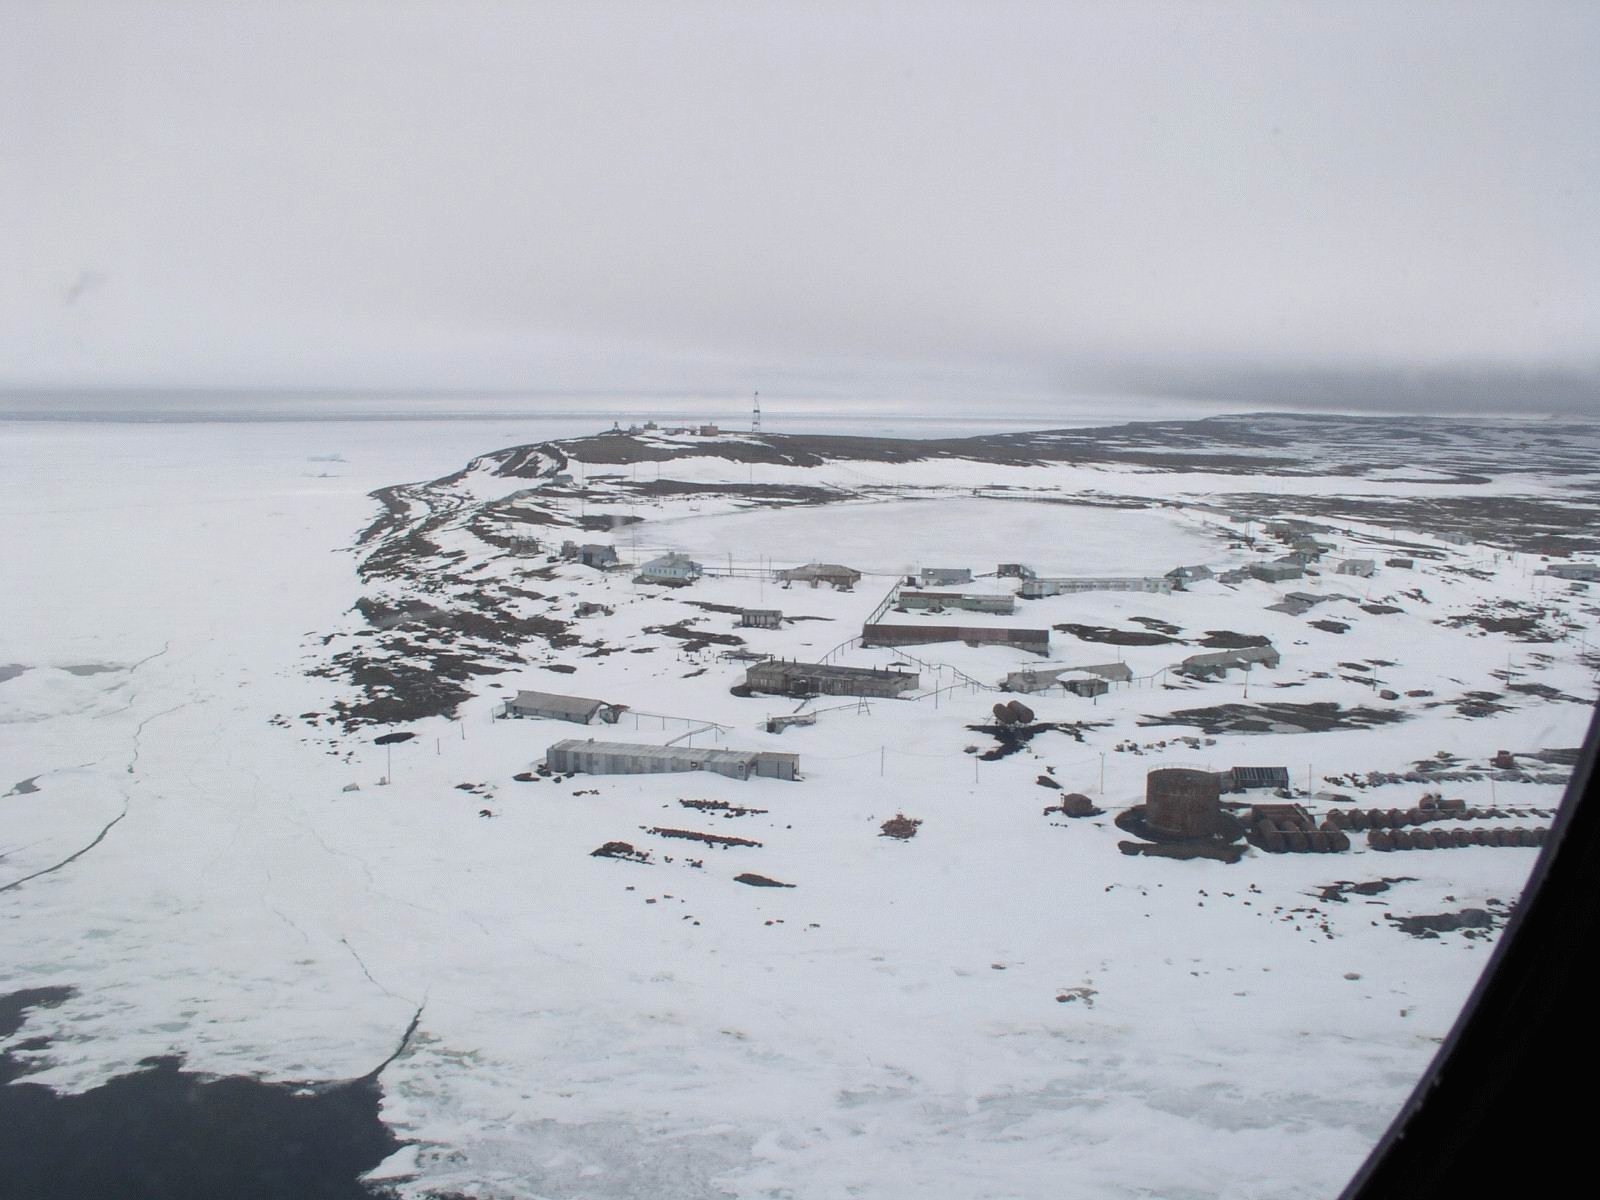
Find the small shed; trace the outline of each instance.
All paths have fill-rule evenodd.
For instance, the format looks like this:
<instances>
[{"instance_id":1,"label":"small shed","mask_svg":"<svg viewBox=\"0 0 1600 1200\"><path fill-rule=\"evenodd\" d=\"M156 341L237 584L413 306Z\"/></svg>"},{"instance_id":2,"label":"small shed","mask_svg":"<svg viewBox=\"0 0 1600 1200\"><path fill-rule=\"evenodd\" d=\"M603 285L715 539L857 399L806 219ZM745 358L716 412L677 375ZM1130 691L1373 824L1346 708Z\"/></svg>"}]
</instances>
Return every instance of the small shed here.
<instances>
[{"instance_id":1,"label":"small shed","mask_svg":"<svg viewBox=\"0 0 1600 1200\"><path fill-rule=\"evenodd\" d=\"M752 609L746 608L740 610L739 626L746 628L776 629L781 627L784 618L781 610L761 609Z\"/></svg>"},{"instance_id":2,"label":"small shed","mask_svg":"<svg viewBox=\"0 0 1600 1200\"><path fill-rule=\"evenodd\" d=\"M1222 773L1222 785L1225 791L1238 792L1258 789L1287 790L1291 784L1287 767L1236 766Z\"/></svg>"},{"instance_id":3,"label":"small shed","mask_svg":"<svg viewBox=\"0 0 1600 1200\"><path fill-rule=\"evenodd\" d=\"M617 565L618 559L614 546L593 543L580 545L568 539L562 544L561 558L571 561L576 561L583 565L603 570Z\"/></svg>"},{"instance_id":4,"label":"small shed","mask_svg":"<svg viewBox=\"0 0 1600 1200\"><path fill-rule=\"evenodd\" d=\"M1304 567L1300 564L1278 560L1250 564L1248 568L1250 575L1256 579L1268 582L1278 582L1301 578L1304 574Z\"/></svg>"},{"instance_id":5,"label":"small shed","mask_svg":"<svg viewBox=\"0 0 1600 1200\"><path fill-rule=\"evenodd\" d=\"M1414 559L1407 557L1392 557L1385 560L1385 565L1387 566L1404 569L1414 569Z\"/></svg>"},{"instance_id":6,"label":"small shed","mask_svg":"<svg viewBox=\"0 0 1600 1200\"><path fill-rule=\"evenodd\" d=\"M1177 567L1167 572L1165 577L1180 587L1189 582L1213 578L1214 573L1208 566L1198 564Z\"/></svg>"},{"instance_id":7,"label":"small shed","mask_svg":"<svg viewBox=\"0 0 1600 1200\"><path fill-rule=\"evenodd\" d=\"M1370 577L1374 574L1376 565L1373 559L1348 559L1340 561L1335 569L1337 574L1361 577Z\"/></svg>"},{"instance_id":8,"label":"small shed","mask_svg":"<svg viewBox=\"0 0 1600 1200\"><path fill-rule=\"evenodd\" d=\"M1107 693L1111 689L1108 681L1097 676L1085 676L1087 677L1063 678L1058 681L1067 692L1086 698L1093 698Z\"/></svg>"},{"instance_id":9,"label":"small shed","mask_svg":"<svg viewBox=\"0 0 1600 1200\"><path fill-rule=\"evenodd\" d=\"M965 568L922 568L919 574L921 585L925 587L940 587L957 586L970 583L973 577L972 570Z\"/></svg>"},{"instance_id":10,"label":"small shed","mask_svg":"<svg viewBox=\"0 0 1600 1200\"><path fill-rule=\"evenodd\" d=\"M997 566L996 575L1002 578L1011 578L1030 579L1035 577L1035 572L1029 567L1024 564L1016 563L1002 563Z\"/></svg>"},{"instance_id":11,"label":"small shed","mask_svg":"<svg viewBox=\"0 0 1600 1200\"><path fill-rule=\"evenodd\" d=\"M607 723L615 723L627 706L612 704L598 700L536 691L520 690L515 697L507 700L502 713L504 717L553 719L591 725L597 720Z\"/></svg>"}]
</instances>

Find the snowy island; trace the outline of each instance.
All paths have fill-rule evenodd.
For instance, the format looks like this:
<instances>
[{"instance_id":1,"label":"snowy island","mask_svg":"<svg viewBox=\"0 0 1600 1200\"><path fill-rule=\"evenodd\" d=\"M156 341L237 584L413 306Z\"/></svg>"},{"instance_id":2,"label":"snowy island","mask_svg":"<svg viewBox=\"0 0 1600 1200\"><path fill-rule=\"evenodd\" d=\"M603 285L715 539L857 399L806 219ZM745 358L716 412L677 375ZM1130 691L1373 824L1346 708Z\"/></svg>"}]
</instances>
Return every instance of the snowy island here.
<instances>
[{"instance_id":1,"label":"snowy island","mask_svg":"<svg viewBox=\"0 0 1600 1200\"><path fill-rule=\"evenodd\" d=\"M923 441L642 426L498 449L432 481L381 486L376 517L342 548L310 501L261 531L219 528L159 571L123 564L153 611L112 634L42 608L19 614L0 689L10 729L3 871L12 990L58 988L21 1010L0 1050L16 1075L67 1094L174 1055L195 1072L279 1081L366 1080L395 1139L370 1181L404 1196L1100 1196L1329 1195L1351 1174L1448 1030L1537 855L1595 700L1600 429L1586 424L1256 416ZM251 512L296 503L263 485Z\"/></svg>"}]
</instances>

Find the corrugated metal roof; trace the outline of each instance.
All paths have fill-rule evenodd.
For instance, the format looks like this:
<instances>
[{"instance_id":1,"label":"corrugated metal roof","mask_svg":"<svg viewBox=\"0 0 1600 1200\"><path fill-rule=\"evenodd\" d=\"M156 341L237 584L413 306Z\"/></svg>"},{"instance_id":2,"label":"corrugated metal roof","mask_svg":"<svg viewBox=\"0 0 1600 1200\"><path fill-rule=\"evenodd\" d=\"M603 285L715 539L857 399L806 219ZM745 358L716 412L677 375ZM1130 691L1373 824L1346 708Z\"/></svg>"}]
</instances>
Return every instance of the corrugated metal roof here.
<instances>
[{"instance_id":1,"label":"corrugated metal roof","mask_svg":"<svg viewBox=\"0 0 1600 1200\"><path fill-rule=\"evenodd\" d=\"M591 717L600 709L607 706L605 701L535 691L519 690L515 698L509 702L509 707L535 709L583 719Z\"/></svg>"},{"instance_id":2,"label":"corrugated metal roof","mask_svg":"<svg viewBox=\"0 0 1600 1200\"><path fill-rule=\"evenodd\" d=\"M1279 653L1272 645L1264 645L1204 653L1192 656L1184 660L1184 666L1200 666L1231 665L1249 662L1258 662L1280 657Z\"/></svg>"},{"instance_id":3,"label":"corrugated metal roof","mask_svg":"<svg viewBox=\"0 0 1600 1200\"><path fill-rule=\"evenodd\" d=\"M797 675L815 678L860 679L915 681L920 677L915 674L882 668L858 667L771 659L754 665L750 671L771 671L787 677Z\"/></svg>"},{"instance_id":4,"label":"corrugated metal roof","mask_svg":"<svg viewBox=\"0 0 1600 1200\"><path fill-rule=\"evenodd\" d=\"M1246 767L1234 766L1228 773L1235 787L1242 788L1256 788L1288 786L1289 775L1287 767Z\"/></svg>"},{"instance_id":5,"label":"corrugated metal roof","mask_svg":"<svg viewBox=\"0 0 1600 1200\"><path fill-rule=\"evenodd\" d=\"M782 576L808 577L812 575L825 576L843 575L860 576L861 572L852 568L838 564L830 563L810 563L803 566L778 572Z\"/></svg>"}]
</instances>

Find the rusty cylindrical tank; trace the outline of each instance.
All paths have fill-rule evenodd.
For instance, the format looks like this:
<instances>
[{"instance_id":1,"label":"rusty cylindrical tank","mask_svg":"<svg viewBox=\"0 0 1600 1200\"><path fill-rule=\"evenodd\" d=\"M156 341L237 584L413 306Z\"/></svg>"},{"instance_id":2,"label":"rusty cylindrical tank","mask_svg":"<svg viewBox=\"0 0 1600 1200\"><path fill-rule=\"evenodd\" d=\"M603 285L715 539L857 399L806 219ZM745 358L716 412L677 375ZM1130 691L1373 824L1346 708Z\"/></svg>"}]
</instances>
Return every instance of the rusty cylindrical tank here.
<instances>
[{"instance_id":1,"label":"rusty cylindrical tank","mask_svg":"<svg viewBox=\"0 0 1600 1200\"><path fill-rule=\"evenodd\" d=\"M1155 833L1181 837L1206 837L1217 833L1221 827L1220 780L1215 773L1189 768L1164 768L1151 771L1147 774L1145 823Z\"/></svg>"}]
</instances>

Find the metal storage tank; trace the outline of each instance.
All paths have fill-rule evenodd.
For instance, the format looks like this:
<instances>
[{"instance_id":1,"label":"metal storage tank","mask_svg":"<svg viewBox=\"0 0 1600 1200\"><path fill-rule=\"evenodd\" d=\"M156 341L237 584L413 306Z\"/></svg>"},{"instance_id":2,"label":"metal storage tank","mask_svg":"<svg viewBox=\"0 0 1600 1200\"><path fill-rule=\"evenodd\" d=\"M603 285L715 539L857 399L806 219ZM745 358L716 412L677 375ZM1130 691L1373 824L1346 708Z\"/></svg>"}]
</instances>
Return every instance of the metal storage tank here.
<instances>
[{"instance_id":1,"label":"metal storage tank","mask_svg":"<svg viewBox=\"0 0 1600 1200\"><path fill-rule=\"evenodd\" d=\"M1212 772L1190 768L1161 768L1147 774L1145 821L1148 828L1159 834L1181 837L1209 837L1219 832L1221 827L1220 777Z\"/></svg>"}]
</instances>

